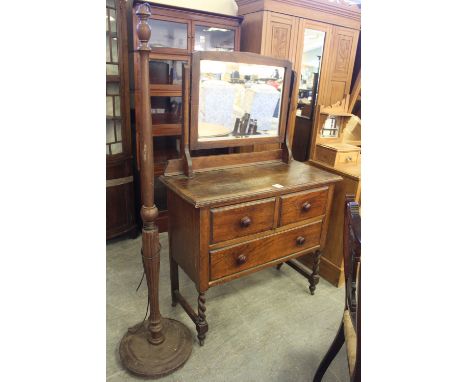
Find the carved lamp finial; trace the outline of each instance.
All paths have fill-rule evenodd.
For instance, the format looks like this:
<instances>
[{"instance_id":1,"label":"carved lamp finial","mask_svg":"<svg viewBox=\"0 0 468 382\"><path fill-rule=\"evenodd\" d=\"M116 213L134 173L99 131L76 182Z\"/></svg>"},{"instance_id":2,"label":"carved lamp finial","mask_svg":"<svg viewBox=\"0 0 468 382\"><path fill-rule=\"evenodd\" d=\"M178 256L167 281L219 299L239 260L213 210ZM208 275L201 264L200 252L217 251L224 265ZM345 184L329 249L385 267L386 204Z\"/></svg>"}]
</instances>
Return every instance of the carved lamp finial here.
<instances>
[{"instance_id":1,"label":"carved lamp finial","mask_svg":"<svg viewBox=\"0 0 468 382\"><path fill-rule=\"evenodd\" d=\"M151 34L151 28L148 23L148 19L151 15L151 9L149 3L139 4L137 11L136 9L136 14L139 20L136 28L138 40L139 40L138 50L142 50L151 51L151 49L148 44Z\"/></svg>"}]
</instances>

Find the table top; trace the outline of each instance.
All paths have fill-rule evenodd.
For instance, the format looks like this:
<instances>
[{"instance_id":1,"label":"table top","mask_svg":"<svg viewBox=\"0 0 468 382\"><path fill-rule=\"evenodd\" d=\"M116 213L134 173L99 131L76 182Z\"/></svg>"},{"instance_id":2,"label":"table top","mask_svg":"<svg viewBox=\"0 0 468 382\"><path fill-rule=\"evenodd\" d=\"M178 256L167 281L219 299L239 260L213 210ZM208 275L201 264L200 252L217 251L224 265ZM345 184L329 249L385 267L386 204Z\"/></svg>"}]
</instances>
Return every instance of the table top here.
<instances>
[{"instance_id":1,"label":"table top","mask_svg":"<svg viewBox=\"0 0 468 382\"><path fill-rule=\"evenodd\" d=\"M160 176L161 181L170 189L197 208L230 202L240 202L253 197L260 198L297 191L303 190L340 181L343 180L340 176L297 161L293 161L289 164L277 162L258 163L240 167L234 167L197 173L190 179L184 175L170 176Z\"/></svg>"}]
</instances>

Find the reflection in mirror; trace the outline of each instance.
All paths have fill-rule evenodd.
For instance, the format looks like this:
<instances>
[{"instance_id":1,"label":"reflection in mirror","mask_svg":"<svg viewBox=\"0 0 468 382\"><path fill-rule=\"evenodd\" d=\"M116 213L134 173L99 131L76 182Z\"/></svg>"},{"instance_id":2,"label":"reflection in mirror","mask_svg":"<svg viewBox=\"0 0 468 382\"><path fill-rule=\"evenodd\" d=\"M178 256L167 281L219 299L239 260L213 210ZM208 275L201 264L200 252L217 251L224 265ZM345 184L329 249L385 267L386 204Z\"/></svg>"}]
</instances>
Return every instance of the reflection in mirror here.
<instances>
[{"instance_id":1,"label":"reflection in mirror","mask_svg":"<svg viewBox=\"0 0 468 382\"><path fill-rule=\"evenodd\" d=\"M285 69L281 67L220 61L200 60L200 67L198 134L198 141L216 141L237 138L256 138L279 137L280 108L283 88L283 82Z\"/></svg>"},{"instance_id":2,"label":"reflection in mirror","mask_svg":"<svg viewBox=\"0 0 468 382\"><path fill-rule=\"evenodd\" d=\"M311 118L316 104L320 73L321 59L323 55L323 49L325 36L325 32L309 29L305 29L304 34L304 45L301 66L301 75L299 85L299 89L297 111L297 115Z\"/></svg>"}]
</instances>

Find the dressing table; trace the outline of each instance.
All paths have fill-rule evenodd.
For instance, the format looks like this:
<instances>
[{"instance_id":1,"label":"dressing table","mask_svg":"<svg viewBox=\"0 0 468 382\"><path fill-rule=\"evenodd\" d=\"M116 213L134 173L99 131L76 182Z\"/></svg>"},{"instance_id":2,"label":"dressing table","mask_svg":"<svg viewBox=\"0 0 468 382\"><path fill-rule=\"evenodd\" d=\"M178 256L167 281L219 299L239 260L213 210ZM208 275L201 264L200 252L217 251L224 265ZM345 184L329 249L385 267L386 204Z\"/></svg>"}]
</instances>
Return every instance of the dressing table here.
<instances>
[{"instance_id":1,"label":"dressing table","mask_svg":"<svg viewBox=\"0 0 468 382\"><path fill-rule=\"evenodd\" d=\"M208 329L206 314L206 293L209 288L275 265L279 268L286 263L308 279L310 291L313 295L319 279L318 270L321 249L325 243L328 228L329 214L335 183L342 180L340 176L293 160L289 146L287 122L294 74L289 61L243 52L197 52L192 55L191 66L185 66L183 72L183 93L192 95L184 99L183 158L169 161L161 180L168 190L169 235L172 300L174 306L179 302L196 326L199 342L203 345ZM245 146L260 143L279 143L281 148L269 151L192 157L191 150ZM179 292L178 271L180 267L194 283L199 294L197 313ZM313 253L314 262L310 269L293 259L308 253ZM218 100L206 99L210 93L220 94L206 90L211 86L216 89L225 88L226 97ZM217 102L220 115L203 109ZM273 96L273 102L264 102L269 93Z\"/></svg>"}]
</instances>

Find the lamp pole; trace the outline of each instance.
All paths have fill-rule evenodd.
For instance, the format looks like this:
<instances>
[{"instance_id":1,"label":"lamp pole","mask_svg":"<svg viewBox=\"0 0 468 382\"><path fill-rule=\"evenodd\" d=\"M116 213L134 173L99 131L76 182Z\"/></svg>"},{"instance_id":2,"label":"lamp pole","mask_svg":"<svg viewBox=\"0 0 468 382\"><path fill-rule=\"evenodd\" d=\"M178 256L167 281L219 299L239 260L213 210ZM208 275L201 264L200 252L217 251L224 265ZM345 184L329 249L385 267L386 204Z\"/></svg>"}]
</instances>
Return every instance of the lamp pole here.
<instances>
[{"instance_id":1,"label":"lamp pole","mask_svg":"<svg viewBox=\"0 0 468 382\"><path fill-rule=\"evenodd\" d=\"M138 51L140 58L140 90L141 94L140 157L141 168L140 173L142 206L140 212L143 223L142 234L142 249L143 265L147 281L150 311L149 318L142 324L138 324L128 330L121 341L119 350L122 363L130 371L141 376L157 378L171 373L183 365L190 356L192 348L192 337L188 327L175 320L161 317L159 305L160 246L158 228L156 224L158 210L154 203L154 168L152 126L150 108L149 77L149 54L151 49L148 43L151 35L151 29L147 21L152 12L148 3L139 4L136 14L138 18L138 22L136 30L139 42Z\"/></svg>"}]
</instances>

